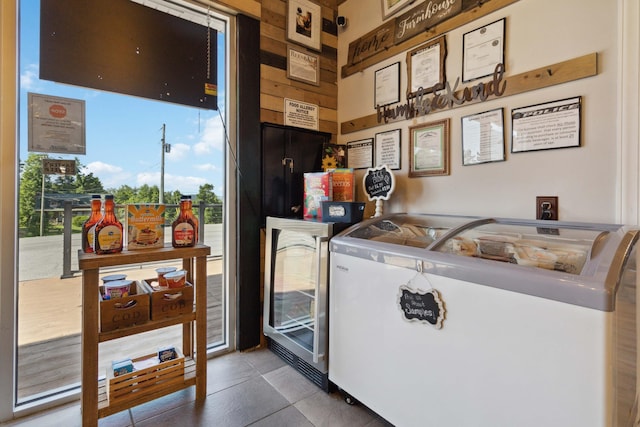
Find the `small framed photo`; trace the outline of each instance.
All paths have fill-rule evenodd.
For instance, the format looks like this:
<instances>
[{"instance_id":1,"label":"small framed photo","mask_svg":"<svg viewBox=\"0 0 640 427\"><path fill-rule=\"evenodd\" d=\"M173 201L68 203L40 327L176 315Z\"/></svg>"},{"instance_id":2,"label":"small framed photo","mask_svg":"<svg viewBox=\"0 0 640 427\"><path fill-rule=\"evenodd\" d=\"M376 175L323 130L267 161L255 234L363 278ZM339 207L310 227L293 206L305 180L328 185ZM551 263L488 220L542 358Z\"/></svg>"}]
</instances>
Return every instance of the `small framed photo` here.
<instances>
[{"instance_id":1,"label":"small framed photo","mask_svg":"<svg viewBox=\"0 0 640 427\"><path fill-rule=\"evenodd\" d=\"M287 39L316 51L321 51L321 43L322 21L321 6L313 1L309 0L287 0L287 10L286 31Z\"/></svg>"},{"instance_id":2,"label":"small framed photo","mask_svg":"<svg viewBox=\"0 0 640 427\"><path fill-rule=\"evenodd\" d=\"M415 97L420 93L426 93L433 92L436 85L444 85L446 79L445 72L446 47L445 36L442 36L408 52L406 58L408 75L407 90L407 98Z\"/></svg>"},{"instance_id":3,"label":"small framed photo","mask_svg":"<svg viewBox=\"0 0 640 427\"><path fill-rule=\"evenodd\" d=\"M462 144L463 166L492 162L505 161L504 129L504 114L503 107L493 110L462 117Z\"/></svg>"},{"instance_id":4,"label":"small framed photo","mask_svg":"<svg viewBox=\"0 0 640 427\"><path fill-rule=\"evenodd\" d=\"M400 10L410 4L416 0L381 0L382 4L382 14L383 20L393 15Z\"/></svg>"},{"instance_id":5,"label":"small framed photo","mask_svg":"<svg viewBox=\"0 0 640 427\"><path fill-rule=\"evenodd\" d=\"M318 86L320 85L319 70L319 63L320 59L318 55L310 53L288 46L287 49L287 78Z\"/></svg>"},{"instance_id":6,"label":"small framed photo","mask_svg":"<svg viewBox=\"0 0 640 427\"><path fill-rule=\"evenodd\" d=\"M373 157L373 138L369 138L361 140L349 142L347 144L347 167L355 169L364 169L372 167Z\"/></svg>"},{"instance_id":7,"label":"small framed photo","mask_svg":"<svg viewBox=\"0 0 640 427\"><path fill-rule=\"evenodd\" d=\"M374 162L376 167L386 165L393 170L397 170L401 169L401 129L397 129L375 134L375 160Z\"/></svg>"},{"instance_id":8,"label":"small framed photo","mask_svg":"<svg viewBox=\"0 0 640 427\"><path fill-rule=\"evenodd\" d=\"M511 114L512 122L512 144L511 149L512 153L581 146L581 96L514 109Z\"/></svg>"},{"instance_id":9,"label":"small framed photo","mask_svg":"<svg viewBox=\"0 0 640 427\"><path fill-rule=\"evenodd\" d=\"M462 73L463 81L466 82L493 74L497 65L504 64L505 26L506 18L502 19L467 33L463 35L463 69Z\"/></svg>"},{"instance_id":10,"label":"small framed photo","mask_svg":"<svg viewBox=\"0 0 640 427\"><path fill-rule=\"evenodd\" d=\"M400 61L375 71L375 78L374 107L376 109L379 107L400 102Z\"/></svg>"},{"instance_id":11,"label":"small framed photo","mask_svg":"<svg viewBox=\"0 0 640 427\"><path fill-rule=\"evenodd\" d=\"M449 175L450 118L414 126L409 128L410 136L410 147L409 156L410 162L409 177L437 176L438 175Z\"/></svg>"}]
</instances>

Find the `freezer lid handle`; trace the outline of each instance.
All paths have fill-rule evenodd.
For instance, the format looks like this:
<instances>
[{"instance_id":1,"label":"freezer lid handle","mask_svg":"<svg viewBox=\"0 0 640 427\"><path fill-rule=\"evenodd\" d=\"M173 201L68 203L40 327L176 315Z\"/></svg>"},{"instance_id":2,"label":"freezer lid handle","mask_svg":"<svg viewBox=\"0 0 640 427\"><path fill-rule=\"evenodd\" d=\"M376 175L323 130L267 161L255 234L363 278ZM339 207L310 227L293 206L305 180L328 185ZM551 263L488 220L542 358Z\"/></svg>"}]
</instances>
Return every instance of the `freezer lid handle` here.
<instances>
[{"instance_id":1,"label":"freezer lid handle","mask_svg":"<svg viewBox=\"0 0 640 427\"><path fill-rule=\"evenodd\" d=\"M613 258L612 262L605 281L605 288L610 295L615 295L621 279L624 267L631 252L640 235L640 230L630 230L625 234L620 243Z\"/></svg>"}]
</instances>

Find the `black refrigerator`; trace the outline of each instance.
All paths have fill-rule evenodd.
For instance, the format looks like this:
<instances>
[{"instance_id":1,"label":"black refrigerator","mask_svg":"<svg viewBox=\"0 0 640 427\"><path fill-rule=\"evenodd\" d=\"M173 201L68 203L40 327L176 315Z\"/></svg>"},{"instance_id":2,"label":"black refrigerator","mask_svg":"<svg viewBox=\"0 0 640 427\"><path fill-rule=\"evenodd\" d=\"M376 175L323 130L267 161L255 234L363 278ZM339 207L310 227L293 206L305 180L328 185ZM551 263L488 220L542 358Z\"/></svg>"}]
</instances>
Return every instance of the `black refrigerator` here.
<instances>
[{"instance_id":1,"label":"black refrigerator","mask_svg":"<svg viewBox=\"0 0 640 427\"><path fill-rule=\"evenodd\" d=\"M324 147L329 144L332 134L296 128L263 123L262 128L261 148L262 160L262 198L261 221L264 227L267 216L286 218L302 218L303 193L304 189L304 173L322 171L322 159Z\"/></svg>"}]
</instances>

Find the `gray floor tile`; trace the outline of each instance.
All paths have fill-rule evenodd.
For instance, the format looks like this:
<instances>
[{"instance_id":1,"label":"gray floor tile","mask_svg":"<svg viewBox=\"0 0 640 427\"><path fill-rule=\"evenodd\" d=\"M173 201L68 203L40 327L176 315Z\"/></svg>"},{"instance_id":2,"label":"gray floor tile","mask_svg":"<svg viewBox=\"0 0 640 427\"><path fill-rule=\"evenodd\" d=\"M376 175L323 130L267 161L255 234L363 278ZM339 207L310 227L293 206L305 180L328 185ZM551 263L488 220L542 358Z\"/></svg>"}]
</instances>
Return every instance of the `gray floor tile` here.
<instances>
[{"instance_id":1,"label":"gray floor tile","mask_svg":"<svg viewBox=\"0 0 640 427\"><path fill-rule=\"evenodd\" d=\"M314 427L312 423L307 420L294 406L289 406L277 412L250 425L250 427Z\"/></svg>"},{"instance_id":2,"label":"gray floor tile","mask_svg":"<svg viewBox=\"0 0 640 427\"><path fill-rule=\"evenodd\" d=\"M344 400L340 393L334 393L328 394L323 392L321 393L316 393L298 402L294 405L315 427L359 427L366 426L374 420L376 416L361 405L348 405Z\"/></svg>"},{"instance_id":3,"label":"gray floor tile","mask_svg":"<svg viewBox=\"0 0 640 427\"><path fill-rule=\"evenodd\" d=\"M12 420L1 424L4 427L82 427L82 417L80 403L74 403L54 408L46 411ZM125 427L132 426L131 418L128 410L98 420L98 427Z\"/></svg>"},{"instance_id":4,"label":"gray floor tile","mask_svg":"<svg viewBox=\"0 0 640 427\"><path fill-rule=\"evenodd\" d=\"M155 427L181 425L196 426L208 426L243 427L271 415L288 406L288 401L261 377L256 377L208 396L203 403L191 403L163 413L158 416L136 422L136 427L144 427L151 426Z\"/></svg>"},{"instance_id":5,"label":"gray floor tile","mask_svg":"<svg viewBox=\"0 0 640 427\"><path fill-rule=\"evenodd\" d=\"M281 358L266 348L247 352L241 354L256 370L262 374L264 374L288 365Z\"/></svg>"},{"instance_id":6,"label":"gray floor tile","mask_svg":"<svg viewBox=\"0 0 640 427\"><path fill-rule=\"evenodd\" d=\"M249 361L242 353L235 352L221 357L210 359L207 364L207 393L211 394L246 381L252 378L258 377L260 373Z\"/></svg>"},{"instance_id":7,"label":"gray floor tile","mask_svg":"<svg viewBox=\"0 0 640 427\"><path fill-rule=\"evenodd\" d=\"M318 387L290 366L286 365L276 370L270 372L263 375L266 380L287 399L290 403L294 403L318 392L324 392Z\"/></svg>"}]
</instances>

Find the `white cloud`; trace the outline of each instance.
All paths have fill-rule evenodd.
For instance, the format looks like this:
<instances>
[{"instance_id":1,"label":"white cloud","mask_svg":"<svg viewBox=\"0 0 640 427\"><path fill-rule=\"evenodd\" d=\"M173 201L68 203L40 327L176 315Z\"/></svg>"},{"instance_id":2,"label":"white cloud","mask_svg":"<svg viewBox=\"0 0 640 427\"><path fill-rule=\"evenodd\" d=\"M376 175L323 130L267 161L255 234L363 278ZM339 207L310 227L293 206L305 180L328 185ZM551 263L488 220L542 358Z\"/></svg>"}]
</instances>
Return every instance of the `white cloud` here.
<instances>
[{"instance_id":1,"label":"white cloud","mask_svg":"<svg viewBox=\"0 0 640 427\"><path fill-rule=\"evenodd\" d=\"M133 174L118 166L98 161L90 163L83 168L83 173L87 174L91 172L95 176L99 177L102 184L105 189L114 188L118 188L124 185L132 185L131 181Z\"/></svg>"},{"instance_id":2,"label":"white cloud","mask_svg":"<svg viewBox=\"0 0 640 427\"><path fill-rule=\"evenodd\" d=\"M203 164L198 164L194 165L194 167L196 170L203 171L217 171L221 170L215 165L210 163L207 163Z\"/></svg>"},{"instance_id":3,"label":"white cloud","mask_svg":"<svg viewBox=\"0 0 640 427\"><path fill-rule=\"evenodd\" d=\"M31 91L36 89L39 85L40 82L39 77L39 71L38 64L28 64L25 70L20 76L20 86L21 90Z\"/></svg>"},{"instance_id":4,"label":"white cloud","mask_svg":"<svg viewBox=\"0 0 640 427\"><path fill-rule=\"evenodd\" d=\"M124 170L121 167L109 164L100 161L96 161L88 164L84 169L86 171L95 175L100 175L104 173L109 174L113 174L120 173Z\"/></svg>"},{"instance_id":5,"label":"white cloud","mask_svg":"<svg viewBox=\"0 0 640 427\"><path fill-rule=\"evenodd\" d=\"M207 119L205 125L204 131L199 141L194 146L194 152L198 155L209 154L213 151L223 151L224 145L224 129L220 118L217 113L214 116Z\"/></svg>"},{"instance_id":6,"label":"white cloud","mask_svg":"<svg viewBox=\"0 0 640 427\"><path fill-rule=\"evenodd\" d=\"M181 143L177 143L175 144L171 144L171 149L170 153L166 154L166 158L173 161L179 160L185 158L189 153L191 149L189 145Z\"/></svg>"}]
</instances>

